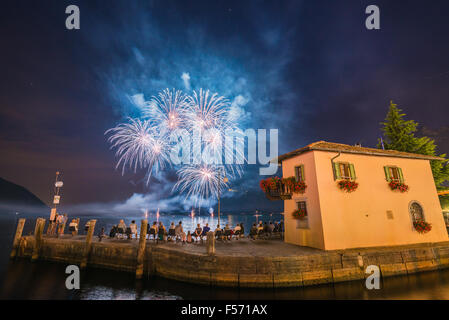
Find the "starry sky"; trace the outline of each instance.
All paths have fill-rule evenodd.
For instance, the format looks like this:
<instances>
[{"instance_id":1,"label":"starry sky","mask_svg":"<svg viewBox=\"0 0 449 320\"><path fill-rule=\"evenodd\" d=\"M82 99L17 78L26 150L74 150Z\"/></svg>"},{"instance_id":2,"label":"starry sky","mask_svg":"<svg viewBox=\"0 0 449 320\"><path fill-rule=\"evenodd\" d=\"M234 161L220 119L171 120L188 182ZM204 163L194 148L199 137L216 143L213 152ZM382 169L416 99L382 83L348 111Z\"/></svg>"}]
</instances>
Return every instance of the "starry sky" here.
<instances>
[{"instance_id":1,"label":"starry sky","mask_svg":"<svg viewBox=\"0 0 449 320\"><path fill-rule=\"evenodd\" d=\"M67 204L122 203L162 200L173 206L180 200L167 189L175 179L171 173L145 187L143 172L121 174L115 167L115 157L104 135L105 131L139 112L131 97L142 93L147 98L166 88L188 90L206 88L229 98L244 110L242 121L247 128L279 128L279 152L284 153L318 140L375 146L381 134L379 124L384 118L391 99L410 116L431 131L448 135L449 97L449 26L447 1L366 1L362 0L320 1L115 1L28 1L4 1L0 15L1 50L0 107L0 177L24 186L46 202L50 203L55 170L62 170L64 182L63 202ZM258 166L248 166L243 178L232 183L235 189L258 192ZM67 30L65 8L71 4L79 5L81 13L81 30ZM365 8L372 3L380 7L381 30L367 30ZM190 75L187 84L182 74Z\"/></svg>"}]
</instances>

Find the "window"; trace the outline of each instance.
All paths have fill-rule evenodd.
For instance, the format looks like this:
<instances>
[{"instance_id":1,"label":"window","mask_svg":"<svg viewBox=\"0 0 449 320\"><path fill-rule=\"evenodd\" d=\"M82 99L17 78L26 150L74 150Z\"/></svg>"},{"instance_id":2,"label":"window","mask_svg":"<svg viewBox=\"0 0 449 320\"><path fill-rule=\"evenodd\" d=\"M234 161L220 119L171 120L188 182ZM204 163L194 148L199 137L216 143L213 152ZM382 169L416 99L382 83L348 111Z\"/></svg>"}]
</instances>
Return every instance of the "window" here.
<instances>
[{"instance_id":1,"label":"window","mask_svg":"<svg viewBox=\"0 0 449 320\"><path fill-rule=\"evenodd\" d=\"M306 214L304 218L299 219L295 220L297 221L297 228L307 229L309 228L308 217L308 213L307 208L306 201L298 201L297 204L297 208L301 210L304 210Z\"/></svg>"},{"instance_id":2,"label":"window","mask_svg":"<svg viewBox=\"0 0 449 320\"><path fill-rule=\"evenodd\" d=\"M335 180L342 179L355 180L356 176L355 172L354 165L350 163L339 162L335 162L334 164L333 162L334 169L333 167L334 173L334 178Z\"/></svg>"},{"instance_id":3,"label":"window","mask_svg":"<svg viewBox=\"0 0 449 320\"><path fill-rule=\"evenodd\" d=\"M409 210L412 220L412 222L415 222L419 220L424 220L423 208L422 207L419 203L415 202L412 202L410 205Z\"/></svg>"},{"instance_id":4,"label":"window","mask_svg":"<svg viewBox=\"0 0 449 320\"><path fill-rule=\"evenodd\" d=\"M393 181L400 182L404 182L404 180L402 170L401 168L392 166L385 166L384 168L386 179L388 182Z\"/></svg>"},{"instance_id":5,"label":"window","mask_svg":"<svg viewBox=\"0 0 449 320\"><path fill-rule=\"evenodd\" d=\"M307 209L306 202L304 201L298 201L297 204L297 208L300 210L304 210L305 212L306 217L307 215Z\"/></svg>"},{"instance_id":6,"label":"window","mask_svg":"<svg viewBox=\"0 0 449 320\"><path fill-rule=\"evenodd\" d=\"M304 165L300 165L295 167L295 176L296 182L303 181L301 182L305 181L304 169Z\"/></svg>"}]
</instances>

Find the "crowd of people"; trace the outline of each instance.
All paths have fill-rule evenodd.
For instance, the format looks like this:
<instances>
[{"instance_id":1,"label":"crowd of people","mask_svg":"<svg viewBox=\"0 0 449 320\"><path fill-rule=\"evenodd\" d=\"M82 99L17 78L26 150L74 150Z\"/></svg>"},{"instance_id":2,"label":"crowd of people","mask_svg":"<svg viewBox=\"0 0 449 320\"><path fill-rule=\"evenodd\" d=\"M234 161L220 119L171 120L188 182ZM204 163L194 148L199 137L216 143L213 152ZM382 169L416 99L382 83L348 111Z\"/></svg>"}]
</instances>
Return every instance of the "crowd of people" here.
<instances>
[{"instance_id":1,"label":"crowd of people","mask_svg":"<svg viewBox=\"0 0 449 320\"><path fill-rule=\"evenodd\" d=\"M181 220L177 225L173 221L167 229L162 222L155 222L147 226L147 239L151 239L157 241L173 241L185 243L189 243L202 242L206 239L209 232L213 232L214 237L218 240L229 241L233 239L238 240L246 235L243 223L239 223L232 227L227 223L223 229L218 224L213 231L207 222L202 228L199 222L194 230L185 232ZM284 225L282 220L278 222L262 222L254 223L249 230L249 238L253 240L260 238L266 238L276 234L282 237L284 230ZM113 226L109 233L109 238L128 239L138 239L138 229L135 219L127 226L122 218L118 224ZM68 220L67 215L55 215L50 221L48 232L50 234L63 234L65 226ZM74 236L78 234L79 228L77 219L72 219L69 225L69 232ZM98 236L100 241L106 237L104 226ZM90 221L87 221L84 227L84 231L88 232Z\"/></svg>"},{"instance_id":2,"label":"crowd of people","mask_svg":"<svg viewBox=\"0 0 449 320\"><path fill-rule=\"evenodd\" d=\"M208 233L212 231L216 240L230 241L234 239L238 240L245 236L245 232L243 223L238 223L233 228L227 223L223 229L218 224L213 231L207 222L202 228L199 223L194 230L185 232L181 220L176 226L173 221L167 229L162 222L155 222L147 226L147 239L152 239L158 241L173 241L187 243L203 242L207 237ZM283 221L277 222L270 221L269 223L265 222L254 223L249 232L249 237L254 240L260 237L264 237L276 234L283 234L284 228ZM128 227L123 220L120 220L119 224L112 227L109 233L109 238L117 238L138 239L137 226L134 219ZM100 240L104 235L104 227L100 234Z\"/></svg>"}]
</instances>

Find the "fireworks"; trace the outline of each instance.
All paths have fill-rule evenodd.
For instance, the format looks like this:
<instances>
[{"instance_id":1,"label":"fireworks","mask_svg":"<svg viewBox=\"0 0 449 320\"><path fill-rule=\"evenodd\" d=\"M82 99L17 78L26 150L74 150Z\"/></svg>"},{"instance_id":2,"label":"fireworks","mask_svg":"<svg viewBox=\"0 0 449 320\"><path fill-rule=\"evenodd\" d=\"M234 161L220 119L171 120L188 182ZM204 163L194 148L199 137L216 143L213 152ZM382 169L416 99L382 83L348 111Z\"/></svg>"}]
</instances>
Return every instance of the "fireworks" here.
<instances>
[{"instance_id":1,"label":"fireworks","mask_svg":"<svg viewBox=\"0 0 449 320\"><path fill-rule=\"evenodd\" d=\"M166 89L157 95L152 97L150 103L144 107L143 112L144 117L150 119L164 134L166 131L170 132L183 127L186 110L189 104L188 96L180 91Z\"/></svg>"},{"instance_id":2,"label":"fireworks","mask_svg":"<svg viewBox=\"0 0 449 320\"><path fill-rule=\"evenodd\" d=\"M159 135L157 131L150 121L137 119L133 119L129 118L129 123L124 123L106 131L106 134L112 133L108 140L111 144L111 148L116 148L116 155L119 159L116 166L117 168L122 166L122 175L128 166L135 171L139 168L148 168L148 180L153 170L157 171L164 168L167 162L169 157L166 138Z\"/></svg>"},{"instance_id":3,"label":"fireworks","mask_svg":"<svg viewBox=\"0 0 449 320\"><path fill-rule=\"evenodd\" d=\"M196 202L212 197L217 197L222 190L226 190L228 180L242 175L242 161L238 164L223 162L223 156L243 159L243 148L234 148L234 143L227 143L225 134L238 131L237 119L232 117L229 100L215 93L211 94L208 90L193 91L192 97L179 91L166 89L155 96L146 104L142 111L143 119L128 119L128 123L120 124L105 132L112 134L108 139L118 158L117 167L122 166L122 174L127 166L135 170L146 167L148 174L147 184L152 173L163 169L169 162L169 155L175 151L176 141L171 138L181 132L188 136L194 148L188 148L188 160L199 158L195 152L200 151L200 159L191 163L184 163L177 168L178 180L174 186L174 190L178 190L188 197L193 197ZM232 137L237 143L242 143L243 137L237 136Z\"/></svg>"},{"instance_id":4,"label":"fireworks","mask_svg":"<svg viewBox=\"0 0 449 320\"><path fill-rule=\"evenodd\" d=\"M196 196L199 200L206 199L212 196L217 197L220 192L226 188L227 184L223 178L223 173L221 168L216 166L202 165L197 166L193 165L187 165L178 170L179 179L173 189L179 189L181 192L186 193L186 197L192 196Z\"/></svg>"}]
</instances>

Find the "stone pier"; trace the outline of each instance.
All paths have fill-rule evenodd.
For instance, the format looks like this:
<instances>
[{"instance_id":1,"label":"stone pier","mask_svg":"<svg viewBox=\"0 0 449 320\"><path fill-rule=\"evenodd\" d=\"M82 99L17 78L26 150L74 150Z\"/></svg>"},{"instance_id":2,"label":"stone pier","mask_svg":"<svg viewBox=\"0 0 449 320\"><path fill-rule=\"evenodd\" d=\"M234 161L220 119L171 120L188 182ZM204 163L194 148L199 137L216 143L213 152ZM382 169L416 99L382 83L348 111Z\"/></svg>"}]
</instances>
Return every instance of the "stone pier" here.
<instances>
[{"instance_id":1,"label":"stone pier","mask_svg":"<svg viewBox=\"0 0 449 320\"><path fill-rule=\"evenodd\" d=\"M67 264L75 264L86 267L96 267L134 273L139 278L156 275L175 280L214 286L247 287L294 287L346 281L361 281L370 275L364 272L369 265L375 265L379 267L382 277L401 275L449 268L449 242L432 243L402 246L366 248L332 251L327 251L287 244L279 240L258 240L254 241L247 239L234 240L230 242L214 241L210 238L206 243L185 244L173 242L156 244L155 240L146 240L147 220L141 222L139 239L113 239L103 238L101 242L93 235L94 223L86 236L75 235L48 236L42 234L46 219L39 219L36 223L35 234L30 236L22 236L21 231L24 221L19 221L11 257L18 257L61 262Z\"/></svg>"}]
</instances>

